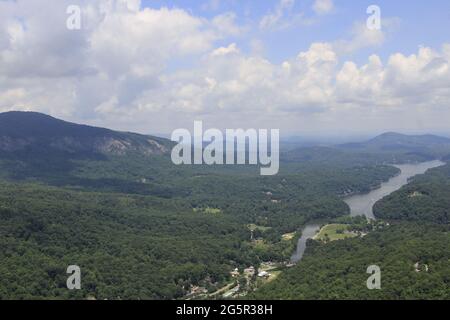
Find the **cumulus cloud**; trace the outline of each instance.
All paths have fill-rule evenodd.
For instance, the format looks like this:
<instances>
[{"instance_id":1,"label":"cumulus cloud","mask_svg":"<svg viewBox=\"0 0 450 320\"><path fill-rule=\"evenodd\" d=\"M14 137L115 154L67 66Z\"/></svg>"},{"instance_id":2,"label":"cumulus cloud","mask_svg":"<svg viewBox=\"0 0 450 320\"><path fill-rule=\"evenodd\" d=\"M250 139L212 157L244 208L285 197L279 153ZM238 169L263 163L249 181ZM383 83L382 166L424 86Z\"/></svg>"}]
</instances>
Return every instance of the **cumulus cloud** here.
<instances>
[{"instance_id":1,"label":"cumulus cloud","mask_svg":"<svg viewBox=\"0 0 450 320\"><path fill-rule=\"evenodd\" d=\"M385 64L377 55L370 56L366 64L360 66L350 61L339 61L339 57L330 43L313 43L309 49L301 53L295 58L276 64L260 57L250 57L233 50L233 55L211 55L200 68L190 72L183 71L172 74L164 79L163 89L152 89L144 93L137 104L136 112L152 112L156 110L161 112L180 111L192 119L196 117L208 120L219 127L225 118L235 124L260 125L276 125L281 123L292 130L312 127L308 122L315 118L314 126L321 122L325 126L323 130L342 127L344 122L356 128L365 129L375 129L389 124L401 126L398 112L403 112L401 119L406 123L416 120L417 112L427 107L429 120L438 125L435 118L450 99L450 78L448 48L440 52L427 48L421 48L416 55L393 54ZM442 119L438 124L445 125Z\"/></svg>"},{"instance_id":2,"label":"cumulus cloud","mask_svg":"<svg viewBox=\"0 0 450 320\"><path fill-rule=\"evenodd\" d=\"M240 30L233 13L225 13L209 19L198 17L184 10L164 8L157 9L141 8L139 1L80 1L83 11L83 30L70 31L65 28L65 8L72 1L20 0L0 2L0 110L22 109L39 111L66 118L119 129L146 132L168 132L175 128L186 127L194 120L204 120L209 126L224 127L272 127L290 131L317 130L323 131L350 127L363 130L373 129L432 128L448 128L450 92L450 44L445 44L440 48L420 47L415 54L392 53L386 60L372 54L363 65L345 59L345 53L370 46L379 46L386 36L381 33L370 33L356 23L351 39L345 41L312 43L307 49L279 63L275 63L254 52L246 53L233 38ZM51 3L57 9L44 13L38 6ZM280 3L281 8L292 8L293 0Z\"/></svg>"},{"instance_id":3,"label":"cumulus cloud","mask_svg":"<svg viewBox=\"0 0 450 320\"><path fill-rule=\"evenodd\" d=\"M205 53L212 49L214 42L237 32L232 14L224 14L208 20L194 16L184 10L163 8L159 9L141 8L139 0L128 1L122 0L77 1L82 10L82 29L73 31L66 28L66 8L74 1L62 0L57 2L46 0L19 1L0 1L1 20L0 25L0 83L4 92L15 92L19 89L24 89L26 93L12 105L3 102L1 108L16 108L21 105L47 112L56 111L50 105L50 101L56 98L37 99L36 94L55 95L61 102L57 114L77 113L83 117L94 116L93 110L105 110L99 107L111 100L111 92L116 96L118 106L130 104L142 91L150 86L158 87L160 81L160 77L169 64L179 59ZM42 10L42 7L52 7L50 11ZM45 84L49 85L46 89L38 90ZM64 90L56 90L59 85L64 86Z\"/></svg>"}]
</instances>

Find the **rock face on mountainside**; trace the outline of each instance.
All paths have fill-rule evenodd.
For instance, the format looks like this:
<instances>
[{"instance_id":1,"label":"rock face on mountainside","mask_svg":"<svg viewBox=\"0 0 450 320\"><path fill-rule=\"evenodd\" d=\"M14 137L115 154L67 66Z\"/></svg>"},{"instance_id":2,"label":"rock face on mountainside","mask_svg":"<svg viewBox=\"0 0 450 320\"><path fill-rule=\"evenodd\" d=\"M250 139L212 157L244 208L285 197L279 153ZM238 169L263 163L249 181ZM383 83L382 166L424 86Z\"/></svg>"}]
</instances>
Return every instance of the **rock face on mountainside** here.
<instances>
[{"instance_id":1,"label":"rock face on mountainside","mask_svg":"<svg viewBox=\"0 0 450 320\"><path fill-rule=\"evenodd\" d=\"M83 125L76 124L60 120L47 115L33 112L7 112L5 113L0 113L0 152L4 153L33 152L52 152L56 151L66 153L94 153L108 155L124 155L130 153L137 153L147 155L162 155L170 152L171 141L165 139L149 136L123 132L118 132L107 129Z\"/></svg>"}]
</instances>

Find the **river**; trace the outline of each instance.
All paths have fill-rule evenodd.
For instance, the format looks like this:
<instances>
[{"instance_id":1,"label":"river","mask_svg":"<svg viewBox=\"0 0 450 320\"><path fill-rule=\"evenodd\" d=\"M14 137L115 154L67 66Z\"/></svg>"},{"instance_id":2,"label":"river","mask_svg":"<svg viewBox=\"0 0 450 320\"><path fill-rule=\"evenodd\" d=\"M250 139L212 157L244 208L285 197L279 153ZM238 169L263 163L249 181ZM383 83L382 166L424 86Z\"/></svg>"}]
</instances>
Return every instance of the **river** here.
<instances>
[{"instance_id":1,"label":"river","mask_svg":"<svg viewBox=\"0 0 450 320\"><path fill-rule=\"evenodd\" d=\"M351 216L359 216L363 215L370 219L375 219L373 212L373 208L374 204L386 196L398 190L409 182L410 178L420 174L424 174L427 170L444 165L445 163L438 160L414 164L394 165L401 170L400 174L390 179L379 187L366 194L355 195L344 199L350 208ZM313 223L305 226L302 232L302 235L298 242L297 249L294 255L292 256L291 261L295 263L302 259L306 246L307 240L312 238L320 229L320 225Z\"/></svg>"}]
</instances>

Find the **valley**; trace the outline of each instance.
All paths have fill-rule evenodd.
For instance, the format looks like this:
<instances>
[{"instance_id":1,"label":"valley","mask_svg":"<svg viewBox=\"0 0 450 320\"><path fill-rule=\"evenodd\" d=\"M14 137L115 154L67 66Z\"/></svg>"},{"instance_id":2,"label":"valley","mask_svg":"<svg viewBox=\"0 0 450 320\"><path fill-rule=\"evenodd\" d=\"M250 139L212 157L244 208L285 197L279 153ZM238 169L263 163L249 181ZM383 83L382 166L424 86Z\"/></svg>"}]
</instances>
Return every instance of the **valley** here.
<instances>
[{"instance_id":1,"label":"valley","mask_svg":"<svg viewBox=\"0 0 450 320\"><path fill-rule=\"evenodd\" d=\"M448 299L450 284L448 280L450 270L448 208L443 202L450 191L448 184L450 182L449 165L439 161L411 165L397 166L402 168L402 175L394 177L384 184L380 189L359 197L367 199L365 204L358 200L356 207L351 207L352 218L340 218L322 228L316 224L307 225L303 236L298 245L301 254L294 269L288 270L280 278L279 282L266 285L251 296L257 299L415 299L419 297L426 299ZM381 291L366 290L362 271L365 267L375 263L381 266L386 285ZM357 217L367 212L375 214L367 225L366 217ZM315 286L308 280L312 277L318 277L323 280L316 281ZM425 266L425 274L419 268L420 264ZM332 279L331 283L325 282L325 278ZM427 186L428 192L423 191L423 186ZM345 236L344 228L350 233ZM370 211L360 211L361 207ZM433 264L433 272L428 266ZM395 200L396 208L391 205ZM376 202L376 196L382 201ZM302 259L306 251L306 257Z\"/></svg>"},{"instance_id":2,"label":"valley","mask_svg":"<svg viewBox=\"0 0 450 320\"><path fill-rule=\"evenodd\" d=\"M426 1L252 0L61 0L0 0L0 303L11 304L13 314L30 308L17 308L15 301L53 301L97 305L117 315L141 311L169 317L212 318L226 316L290 317L307 309L325 314L351 313L361 302L335 303L328 309L320 300L388 300L389 305L398 300L450 300L450 1ZM403 304L403 308L426 310L420 303ZM92 315L77 307L69 314ZM386 314L384 307L366 309ZM121 305L132 300L132 311Z\"/></svg>"},{"instance_id":3,"label":"valley","mask_svg":"<svg viewBox=\"0 0 450 320\"><path fill-rule=\"evenodd\" d=\"M424 235L439 230L429 241L438 241L448 222L448 212L434 204L434 197L445 198L448 184L447 165L433 169L422 176L415 177L410 184L393 193L374 208L374 215L381 220L379 224L368 224L364 218L352 217L356 207L346 203L347 199L387 186L386 181L398 179L401 169L417 161L435 157L436 145L428 154L429 136L423 145L406 146L385 153L362 148L357 151L346 146L290 150L280 155L280 173L275 176L260 176L258 167L238 166L175 166L170 159L171 142L164 139L77 125L33 113L0 114L1 142L10 141L0 145L0 246L0 299L7 299L227 299L240 297L257 298L273 297L269 288L276 287L275 293L285 293L293 277L305 274L305 267L319 259L324 267L340 261L330 250L341 250L342 246L365 246L368 258L379 259L375 238L394 238L383 256L389 257L397 250L395 245L415 233L416 227L403 224L402 219L412 223L422 215L429 216L429 223L442 222L440 226L424 226ZM322 241L308 241L323 224L350 225L349 231L365 235L332 241L323 235ZM81 290L69 291L65 286L67 265L80 265L83 277ZM99 142L112 137L120 142L121 148L97 148ZM416 211L398 210L404 201L421 202ZM17 130L16 122L35 128L33 133ZM306 297L302 288L282 297ZM420 174L441 162L430 162L428 166L418 165ZM434 267L434 258L426 259L422 256L416 258ZM440 271L444 266L445 260L435 260ZM344 235L345 231L335 229L332 236ZM386 227L385 221L398 220L392 227ZM313 272L306 280L318 281ZM442 142L442 155L446 152L447 142ZM397 167L389 165L394 155ZM357 256L341 255L350 261ZM12 147L11 141L20 142L17 147ZM423 148L420 158L416 151ZM396 230L406 230L401 236ZM337 273L336 281L344 276ZM322 270L315 265L316 274ZM296 246L298 251L292 259Z\"/></svg>"}]
</instances>

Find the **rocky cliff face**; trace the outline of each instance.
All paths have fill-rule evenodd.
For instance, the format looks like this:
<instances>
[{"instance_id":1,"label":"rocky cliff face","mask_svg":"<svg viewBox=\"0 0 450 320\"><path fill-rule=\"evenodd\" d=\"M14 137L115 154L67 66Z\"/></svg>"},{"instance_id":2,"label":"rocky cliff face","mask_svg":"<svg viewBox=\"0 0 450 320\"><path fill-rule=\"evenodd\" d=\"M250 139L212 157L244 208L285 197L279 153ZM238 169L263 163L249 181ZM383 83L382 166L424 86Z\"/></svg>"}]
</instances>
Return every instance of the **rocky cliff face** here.
<instances>
[{"instance_id":1,"label":"rocky cliff face","mask_svg":"<svg viewBox=\"0 0 450 320\"><path fill-rule=\"evenodd\" d=\"M145 155L163 155L169 153L171 148L171 142L165 139L149 136L122 132L118 132L106 129L80 125L59 120L43 114L28 112L8 112L0 114L0 151L8 153L37 151L41 152L52 151L57 151L69 153L92 153L118 155L125 155L129 153L137 153Z\"/></svg>"}]
</instances>

